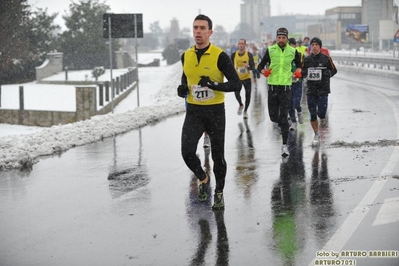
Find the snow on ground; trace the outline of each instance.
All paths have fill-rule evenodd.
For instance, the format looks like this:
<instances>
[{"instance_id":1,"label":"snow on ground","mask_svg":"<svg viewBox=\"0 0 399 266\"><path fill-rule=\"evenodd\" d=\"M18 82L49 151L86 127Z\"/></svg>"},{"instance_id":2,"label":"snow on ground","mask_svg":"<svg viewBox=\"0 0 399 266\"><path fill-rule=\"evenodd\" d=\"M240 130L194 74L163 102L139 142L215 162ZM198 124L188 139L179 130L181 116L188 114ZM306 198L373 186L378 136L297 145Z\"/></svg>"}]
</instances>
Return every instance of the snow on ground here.
<instances>
[{"instance_id":1,"label":"snow on ground","mask_svg":"<svg viewBox=\"0 0 399 266\"><path fill-rule=\"evenodd\" d=\"M139 77L140 107L137 107L137 103L132 101L130 95L116 107L113 114L99 115L87 120L69 124L53 126L48 128L19 126L4 124L0 124L0 170L22 169L30 169L37 160L39 156L45 155L49 155L67 150L74 147L86 144L129 131L136 128L141 127L164 118L185 111L184 107L183 100L176 95L176 87L180 84L181 72L181 64L177 63L170 66L152 67L144 68L139 68ZM130 94L137 94L136 89Z\"/></svg>"},{"instance_id":2,"label":"snow on ground","mask_svg":"<svg viewBox=\"0 0 399 266\"><path fill-rule=\"evenodd\" d=\"M104 138L114 136L148 124L158 120L184 111L184 105L182 99L176 96L176 90L181 78L181 64L177 63L167 67L165 61L161 61L161 67L139 68L139 85L140 107L136 107L138 102L133 100L132 94L137 94L136 89L114 109L114 114L95 116L90 119L71 124L54 126L49 128L20 126L16 125L0 124L0 170L21 169L30 169L37 160L39 156L48 155L67 150L71 148L100 140ZM66 109L75 104L75 95L64 91L63 85L45 85L54 87L61 97L51 100L59 109L62 105ZM161 53L139 54L139 62L149 62L156 58L161 59ZM27 91L26 96L34 97L37 101L31 104L43 103L41 96L43 92L38 90L33 93ZM70 79L76 74L82 77L82 73L72 73ZM1 108L6 108L3 102ZM3 88L3 100L5 96ZM19 102L13 105L18 106ZM336 53L341 54L341 50Z\"/></svg>"},{"instance_id":3,"label":"snow on ground","mask_svg":"<svg viewBox=\"0 0 399 266\"><path fill-rule=\"evenodd\" d=\"M0 108L18 110L19 108L19 87L24 86L24 110L56 111L75 112L76 110L76 102L75 89L76 85L62 85L40 84L35 82L20 84L2 85L1 90L1 101ZM92 75L91 70L82 70L78 71L68 71L68 81L84 81L93 82L96 80ZM157 87L159 83L148 84L147 79L148 77L150 82L156 82L154 78L156 71L152 70L154 73L153 77L147 74L146 68L141 68L139 74L141 82L140 86L150 85L150 88ZM155 59L161 59L162 55L159 53L147 53L139 55L139 62L151 62ZM44 81L65 81L65 72L63 71L44 79ZM103 82L111 80L111 73L109 69L106 69L104 74L98 77L98 81ZM113 69L112 74L113 79L122 75L128 72L127 68L123 69ZM97 101L97 111L104 107L99 105L99 101ZM166 66L166 62L161 60L161 66ZM97 95L99 95L99 87L92 85L89 86L97 87Z\"/></svg>"},{"instance_id":4,"label":"snow on ground","mask_svg":"<svg viewBox=\"0 0 399 266\"><path fill-rule=\"evenodd\" d=\"M2 85L2 98L1 108L19 110L19 86L23 86L24 100L24 110L61 111L72 112L76 111L76 106L75 85L59 85L37 84L36 81L19 85Z\"/></svg>"}]
</instances>

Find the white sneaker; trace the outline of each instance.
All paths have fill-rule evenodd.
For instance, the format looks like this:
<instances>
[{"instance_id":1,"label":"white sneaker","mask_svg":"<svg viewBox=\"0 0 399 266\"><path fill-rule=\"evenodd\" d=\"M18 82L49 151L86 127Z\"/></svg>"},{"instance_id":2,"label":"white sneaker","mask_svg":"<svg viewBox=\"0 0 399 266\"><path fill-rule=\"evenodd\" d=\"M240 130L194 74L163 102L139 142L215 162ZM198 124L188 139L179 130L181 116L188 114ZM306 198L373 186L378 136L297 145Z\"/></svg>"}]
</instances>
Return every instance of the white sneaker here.
<instances>
[{"instance_id":1,"label":"white sneaker","mask_svg":"<svg viewBox=\"0 0 399 266\"><path fill-rule=\"evenodd\" d=\"M208 135L204 136L204 142L203 147L206 148L210 147L211 143L210 145L210 139Z\"/></svg>"},{"instance_id":2,"label":"white sneaker","mask_svg":"<svg viewBox=\"0 0 399 266\"><path fill-rule=\"evenodd\" d=\"M291 131L293 131L297 129L297 122L292 122L290 128Z\"/></svg>"},{"instance_id":3,"label":"white sneaker","mask_svg":"<svg viewBox=\"0 0 399 266\"><path fill-rule=\"evenodd\" d=\"M326 127L327 123L327 119L325 117L324 119L320 119L320 127Z\"/></svg>"},{"instance_id":4,"label":"white sneaker","mask_svg":"<svg viewBox=\"0 0 399 266\"><path fill-rule=\"evenodd\" d=\"M312 146L316 146L320 144L320 137L319 132L316 132L312 142Z\"/></svg>"},{"instance_id":5,"label":"white sneaker","mask_svg":"<svg viewBox=\"0 0 399 266\"><path fill-rule=\"evenodd\" d=\"M284 158L285 157L289 156L289 153L288 146L283 144L281 150L281 154Z\"/></svg>"},{"instance_id":6,"label":"white sneaker","mask_svg":"<svg viewBox=\"0 0 399 266\"><path fill-rule=\"evenodd\" d=\"M243 105L240 105L237 112L238 115L241 115L244 107Z\"/></svg>"},{"instance_id":7,"label":"white sneaker","mask_svg":"<svg viewBox=\"0 0 399 266\"><path fill-rule=\"evenodd\" d=\"M298 113L298 120L299 124L303 124L304 123L304 119L302 113Z\"/></svg>"},{"instance_id":8,"label":"white sneaker","mask_svg":"<svg viewBox=\"0 0 399 266\"><path fill-rule=\"evenodd\" d=\"M248 115L246 111L243 112L243 117L244 119L248 119Z\"/></svg>"}]
</instances>

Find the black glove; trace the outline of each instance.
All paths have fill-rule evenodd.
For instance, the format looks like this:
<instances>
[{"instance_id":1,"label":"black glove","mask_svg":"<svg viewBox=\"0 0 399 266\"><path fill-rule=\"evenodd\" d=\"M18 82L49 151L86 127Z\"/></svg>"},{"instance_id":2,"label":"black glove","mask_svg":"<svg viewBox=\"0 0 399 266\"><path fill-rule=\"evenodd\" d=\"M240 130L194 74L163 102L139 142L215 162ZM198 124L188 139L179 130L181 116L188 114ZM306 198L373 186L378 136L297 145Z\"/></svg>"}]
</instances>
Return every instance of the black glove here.
<instances>
[{"instance_id":1,"label":"black glove","mask_svg":"<svg viewBox=\"0 0 399 266\"><path fill-rule=\"evenodd\" d=\"M213 82L212 82L208 76L201 76L201 78L198 84L199 85L203 87L207 87L213 89L215 89L218 84L219 83Z\"/></svg>"},{"instance_id":2,"label":"black glove","mask_svg":"<svg viewBox=\"0 0 399 266\"><path fill-rule=\"evenodd\" d=\"M188 86L186 85L179 85L177 89L177 93L179 97L185 98L187 96L188 90Z\"/></svg>"},{"instance_id":3,"label":"black glove","mask_svg":"<svg viewBox=\"0 0 399 266\"><path fill-rule=\"evenodd\" d=\"M254 76L258 79L260 78L260 72L256 69L254 69L253 72Z\"/></svg>"}]
</instances>

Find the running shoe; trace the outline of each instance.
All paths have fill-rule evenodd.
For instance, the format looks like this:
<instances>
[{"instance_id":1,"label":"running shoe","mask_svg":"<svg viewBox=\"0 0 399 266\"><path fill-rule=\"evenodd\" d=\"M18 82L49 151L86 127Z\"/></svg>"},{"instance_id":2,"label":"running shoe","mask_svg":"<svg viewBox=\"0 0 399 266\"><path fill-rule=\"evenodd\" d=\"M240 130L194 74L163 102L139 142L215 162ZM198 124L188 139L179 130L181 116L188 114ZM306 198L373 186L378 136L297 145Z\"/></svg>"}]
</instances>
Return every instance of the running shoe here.
<instances>
[{"instance_id":1,"label":"running shoe","mask_svg":"<svg viewBox=\"0 0 399 266\"><path fill-rule=\"evenodd\" d=\"M326 127L327 123L327 119L325 117L324 119L320 119L320 127Z\"/></svg>"},{"instance_id":2,"label":"running shoe","mask_svg":"<svg viewBox=\"0 0 399 266\"><path fill-rule=\"evenodd\" d=\"M291 131L293 131L297 129L297 122L292 122L290 128Z\"/></svg>"},{"instance_id":3,"label":"running shoe","mask_svg":"<svg viewBox=\"0 0 399 266\"><path fill-rule=\"evenodd\" d=\"M298 120L299 124L303 124L304 122L303 114L302 113L298 113Z\"/></svg>"},{"instance_id":4,"label":"running shoe","mask_svg":"<svg viewBox=\"0 0 399 266\"><path fill-rule=\"evenodd\" d=\"M247 111L244 111L243 113L243 117L244 119L248 119L248 116Z\"/></svg>"},{"instance_id":5,"label":"running shoe","mask_svg":"<svg viewBox=\"0 0 399 266\"><path fill-rule=\"evenodd\" d=\"M204 142L203 147L206 148L210 147L211 144L210 141L209 135L205 135L204 138Z\"/></svg>"},{"instance_id":6,"label":"running shoe","mask_svg":"<svg viewBox=\"0 0 399 266\"><path fill-rule=\"evenodd\" d=\"M212 209L217 210L224 210L225 207L223 193L221 192L217 192L216 194L215 192L214 199L214 203L212 207Z\"/></svg>"},{"instance_id":7,"label":"running shoe","mask_svg":"<svg viewBox=\"0 0 399 266\"><path fill-rule=\"evenodd\" d=\"M285 144L283 144L281 150L281 154L284 158L285 157L289 156L290 152L289 154L288 146Z\"/></svg>"},{"instance_id":8,"label":"running shoe","mask_svg":"<svg viewBox=\"0 0 399 266\"><path fill-rule=\"evenodd\" d=\"M237 112L238 115L241 115L244 107L241 103L241 106L240 104Z\"/></svg>"},{"instance_id":9,"label":"running shoe","mask_svg":"<svg viewBox=\"0 0 399 266\"><path fill-rule=\"evenodd\" d=\"M208 198L209 187L210 179L209 181L209 177L207 174L208 182L204 183L199 182L201 183L199 185L198 196L198 200L201 202L203 202L207 200Z\"/></svg>"},{"instance_id":10,"label":"running shoe","mask_svg":"<svg viewBox=\"0 0 399 266\"><path fill-rule=\"evenodd\" d=\"M312 142L312 146L315 146L319 145L320 141L320 136L319 132L316 132Z\"/></svg>"}]
</instances>

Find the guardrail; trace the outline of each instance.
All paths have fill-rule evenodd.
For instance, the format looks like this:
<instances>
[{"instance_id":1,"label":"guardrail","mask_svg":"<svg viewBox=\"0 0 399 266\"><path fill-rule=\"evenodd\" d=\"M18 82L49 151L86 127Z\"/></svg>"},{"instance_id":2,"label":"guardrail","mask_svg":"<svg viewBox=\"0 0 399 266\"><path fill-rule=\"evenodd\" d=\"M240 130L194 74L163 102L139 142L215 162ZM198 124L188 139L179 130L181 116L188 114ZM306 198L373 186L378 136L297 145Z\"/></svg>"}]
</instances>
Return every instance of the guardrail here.
<instances>
[{"instance_id":1,"label":"guardrail","mask_svg":"<svg viewBox=\"0 0 399 266\"><path fill-rule=\"evenodd\" d=\"M399 59L395 58L388 58L368 57L360 56L340 55L333 55L331 56L334 61L334 63L343 65L354 66L365 67L369 68L382 69L386 70L399 71Z\"/></svg>"}]
</instances>

